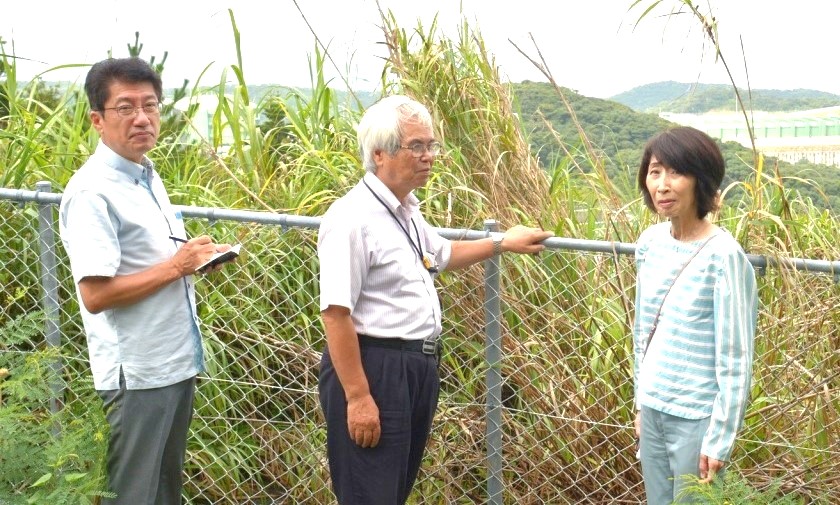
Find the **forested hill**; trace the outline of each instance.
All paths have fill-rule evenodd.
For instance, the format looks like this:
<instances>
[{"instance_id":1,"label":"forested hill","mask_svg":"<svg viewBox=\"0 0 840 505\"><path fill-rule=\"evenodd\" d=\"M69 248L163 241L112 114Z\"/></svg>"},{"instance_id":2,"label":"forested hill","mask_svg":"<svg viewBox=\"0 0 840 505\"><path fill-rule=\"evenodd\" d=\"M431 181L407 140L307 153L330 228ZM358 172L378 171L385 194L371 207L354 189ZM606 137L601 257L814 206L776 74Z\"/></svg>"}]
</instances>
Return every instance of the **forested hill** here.
<instances>
[{"instance_id":1,"label":"forested hill","mask_svg":"<svg viewBox=\"0 0 840 505\"><path fill-rule=\"evenodd\" d=\"M598 147L608 159L618 165L634 165L639 158L644 143L656 133L672 124L652 113L639 113L624 105L611 101L583 96L563 87L564 94L590 141ZM580 144L578 131L573 123L570 115L556 90L548 83L526 81L518 84L512 84L512 90L520 109L523 129L528 136L534 150L543 165L551 163L551 157L561 152L558 145L558 139L573 151ZM548 124L556 131L556 136L551 131Z\"/></svg>"},{"instance_id":2,"label":"forested hill","mask_svg":"<svg viewBox=\"0 0 840 505\"><path fill-rule=\"evenodd\" d=\"M673 81L666 81L640 86L612 97L610 100L626 105L639 112L657 112L664 111L682 113L701 113L722 110L735 110L735 96L732 86L723 84L682 83ZM776 112L806 110L840 105L840 95L809 89L786 90L754 89L750 92L744 89L738 89L747 108L763 111Z\"/></svg>"},{"instance_id":3,"label":"forested hill","mask_svg":"<svg viewBox=\"0 0 840 505\"><path fill-rule=\"evenodd\" d=\"M600 152L609 172L625 181L633 182L644 144L653 135L675 124L660 118L657 114L637 112L628 106L614 101L583 96L563 87L563 92L587 136ZM562 142L566 150L583 158L582 145L578 131L556 90L550 84L526 81L511 85L514 97L518 105L523 129L531 144L533 151L543 166L549 166L565 152L557 142ZM811 185L787 179L786 186L800 191L820 207L829 207L840 213L840 168L802 162L792 165L769 157L764 163L771 171L778 162L780 173L785 176L811 180L826 193L828 201ZM734 181L744 181L753 176L752 152L733 141L721 145L727 165L727 175L724 185ZM555 129L553 134L547 124Z\"/></svg>"}]
</instances>

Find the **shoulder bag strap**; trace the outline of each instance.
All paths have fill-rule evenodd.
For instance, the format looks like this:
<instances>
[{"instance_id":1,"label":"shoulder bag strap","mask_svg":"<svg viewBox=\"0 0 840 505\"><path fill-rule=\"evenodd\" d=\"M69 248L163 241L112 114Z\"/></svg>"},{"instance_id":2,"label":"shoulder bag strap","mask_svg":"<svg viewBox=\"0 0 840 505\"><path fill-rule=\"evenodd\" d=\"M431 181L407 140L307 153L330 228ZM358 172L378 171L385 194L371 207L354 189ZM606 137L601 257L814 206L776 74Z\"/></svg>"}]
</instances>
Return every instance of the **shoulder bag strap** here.
<instances>
[{"instance_id":1,"label":"shoulder bag strap","mask_svg":"<svg viewBox=\"0 0 840 505\"><path fill-rule=\"evenodd\" d=\"M643 356L643 360L646 355L658 324L662 308L663 308L665 300L679 277L688 265L706 244L711 240L718 235L718 233L714 233L704 241L694 252L691 256L681 268L677 274L663 297L663 299L657 312L654 319L653 325L649 333Z\"/></svg>"}]
</instances>

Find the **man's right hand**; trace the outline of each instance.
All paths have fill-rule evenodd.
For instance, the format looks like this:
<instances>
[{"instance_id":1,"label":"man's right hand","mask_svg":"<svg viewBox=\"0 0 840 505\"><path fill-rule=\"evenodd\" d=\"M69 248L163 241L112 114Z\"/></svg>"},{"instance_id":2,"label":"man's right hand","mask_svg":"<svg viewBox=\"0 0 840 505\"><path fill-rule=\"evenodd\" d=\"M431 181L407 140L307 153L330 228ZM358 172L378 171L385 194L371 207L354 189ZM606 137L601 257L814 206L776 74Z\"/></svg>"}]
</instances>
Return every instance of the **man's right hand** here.
<instances>
[{"instance_id":1,"label":"man's right hand","mask_svg":"<svg viewBox=\"0 0 840 505\"><path fill-rule=\"evenodd\" d=\"M132 305L150 296L169 284L195 272L196 268L208 260L215 252L217 247L209 236L204 235L192 239L180 246L173 257L142 271L124 275L116 275L112 277L100 276L88 276L78 281L79 293L86 310L94 314L110 309Z\"/></svg>"},{"instance_id":2,"label":"man's right hand","mask_svg":"<svg viewBox=\"0 0 840 505\"><path fill-rule=\"evenodd\" d=\"M171 260L176 269L180 272L182 277L194 274L197 268L209 260L217 251L217 246L208 235L203 235L191 239L179 247L178 250Z\"/></svg>"},{"instance_id":3,"label":"man's right hand","mask_svg":"<svg viewBox=\"0 0 840 505\"><path fill-rule=\"evenodd\" d=\"M347 406L347 421L350 438L358 445L364 448L372 448L378 445L381 433L381 428L378 408L372 396L369 394L355 399L348 399Z\"/></svg>"},{"instance_id":4,"label":"man's right hand","mask_svg":"<svg viewBox=\"0 0 840 505\"><path fill-rule=\"evenodd\" d=\"M378 446L381 433L379 410L371 394L367 378L362 364L359 340L351 317L349 308L336 305L330 305L321 313L327 340L329 355L336 373L342 386L347 403L346 412L348 434L351 440L364 449Z\"/></svg>"}]
</instances>

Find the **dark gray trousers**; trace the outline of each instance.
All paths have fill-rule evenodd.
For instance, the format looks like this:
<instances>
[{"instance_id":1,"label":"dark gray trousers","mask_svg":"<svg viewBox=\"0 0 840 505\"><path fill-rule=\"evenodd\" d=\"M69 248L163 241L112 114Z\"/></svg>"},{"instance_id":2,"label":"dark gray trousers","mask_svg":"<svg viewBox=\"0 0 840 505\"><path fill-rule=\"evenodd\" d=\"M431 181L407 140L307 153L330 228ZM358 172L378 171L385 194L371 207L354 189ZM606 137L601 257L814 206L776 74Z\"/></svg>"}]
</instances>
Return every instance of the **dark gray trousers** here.
<instances>
[{"instance_id":1,"label":"dark gray trousers","mask_svg":"<svg viewBox=\"0 0 840 505\"><path fill-rule=\"evenodd\" d=\"M181 505L182 477L187 435L192 415L196 381L194 377L166 387L140 390L127 390L121 375L120 389L97 391L104 403L105 415L110 427L107 467L108 479L108 490L116 494L116 498L103 499L102 505Z\"/></svg>"},{"instance_id":2,"label":"dark gray trousers","mask_svg":"<svg viewBox=\"0 0 840 505\"><path fill-rule=\"evenodd\" d=\"M382 435L376 448L361 448L350 438L347 425L347 405L344 393L327 351L323 354L319 379L320 401L327 424L327 451L333 490L340 505L397 505L405 503L417 477L437 405L440 386L436 356L415 352L362 345L361 350L362 362L372 395L379 409Z\"/></svg>"}]
</instances>

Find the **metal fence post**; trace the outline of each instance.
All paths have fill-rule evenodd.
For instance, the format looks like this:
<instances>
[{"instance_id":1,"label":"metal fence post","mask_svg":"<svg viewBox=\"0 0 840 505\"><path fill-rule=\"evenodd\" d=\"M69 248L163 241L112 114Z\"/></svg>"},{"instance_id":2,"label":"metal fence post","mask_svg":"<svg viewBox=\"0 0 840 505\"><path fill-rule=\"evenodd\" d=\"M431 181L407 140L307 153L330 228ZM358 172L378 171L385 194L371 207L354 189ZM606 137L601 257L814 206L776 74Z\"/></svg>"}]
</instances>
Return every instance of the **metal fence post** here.
<instances>
[{"instance_id":1,"label":"metal fence post","mask_svg":"<svg viewBox=\"0 0 840 505\"><path fill-rule=\"evenodd\" d=\"M501 377L501 352L502 348L501 335L500 272L500 256L494 256L485 261L485 342L487 366L486 385L487 392L486 405L486 417L487 485L488 505L501 505L503 501L502 466L503 461L502 444ZM485 230L489 232L498 232L499 226L495 220L485 220Z\"/></svg>"},{"instance_id":2,"label":"metal fence post","mask_svg":"<svg viewBox=\"0 0 840 505\"><path fill-rule=\"evenodd\" d=\"M458 368L463 361L485 367L485 397L443 398L435 422L446 442L426 456L434 460L417 484L431 491L417 500L433 503L575 503L642 502L643 492L636 464L624 448L631 443L623 426L632 384L623 370L632 365L632 355L619 331L627 322L625 307L633 286L609 277L628 274L636 244L555 236L544 241L550 255L563 255L546 263L526 257L491 258L483 262L485 279L459 278L448 305L462 305L463 318L474 316L475 305L463 301L484 288L485 323L471 321L462 328L483 335L485 349L467 347L453 369L441 368L442 384L480 383L481 377ZM213 233L222 241L248 241L251 257L198 285L203 301L225 302L205 305L212 318L214 355L232 367L215 367L198 386L190 440L199 440L186 463L202 470L190 473L184 501L221 504L235 492L238 503L334 503L323 447L316 374L321 355L313 348L324 336L308 322L318 317L317 293L309 288L319 274L314 243L321 217L208 207L176 206L197 235L216 222ZM759 289L783 278L790 290L762 290L762 304L757 337L797 350L794 357L778 352L778 346L756 346L755 386L771 392L781 409L754 403L748 410L758 423L778 425L771 435L747 428L737 444L758 447L760 451L740 451L736 478L773 480L780 446L795 451L802 473L781 478L803 502L840 503L838 466L825 463L840 457L834 432L840 427L840 413L832 402L836 353L826 352L834 338L840 295L830 276L840 276L840 260L747 255L759 275ZM0 304L0 328L19 319L21 312L47 314L32 340L0 349L0 357L13 362L46 345L75 353L60 365L60 389L48 393L63 409L54 426L66 413L93 430L96 411L83 406L91 391L71 389L90 384L90 369L71 333L80 330L79 307L62 298L76 296L66 256L61 249L56 208L62 199L45 184L35 189L0 188L0 257L20 253L12 262L0 263L0 279L7 280L6 292L25 295ZM476 240L499 235L494 220L472 229L438 228L439 235L451 240ZM529 279L544 279L538 269L573 268L578 272L558 271L551 285L522 284L508 276L513 262ZM596 308L602 326L596 343L586 322L574 319L578 311ZM794 333L802 320L832 326L823 332L816 325L801 336ZM565 433L587 426L590 434L569 445ZM508 385L514 388L516 416L507 401ZM788 370L796 364L803 380L789 380ZM575 363L589 363L594 351L599 361L579 370ZM485 419L475 416L485 402ZM570 397L583 387L588 395ZM47 401L33 403L39 413ZM236 455L235 466L225 454Z\"/></svg>"},{"instance_id":3,"label":"metal fence post","mask_svg":"<svg viewBox=\"0 0 840 505\"><path fill-rule=\"evenodd\" d=\"M36 202L38 209L39 235L39 254L41 274L42 296L42 307L45 317L45 337L47 345L51 347L60 348L61 340L59 321L59 291L57 275L56 244L56 237L54 232L53 203L40 201L37 197L37 193L48 193L52 190L49 182L41 181L36 184ZM53 395L50 401L50 410L54 413L60 411L63 406L63 387L61 379L62 364L60 356L51 364L54 377L51 386Z\"/></svg>"}]
</instances>

